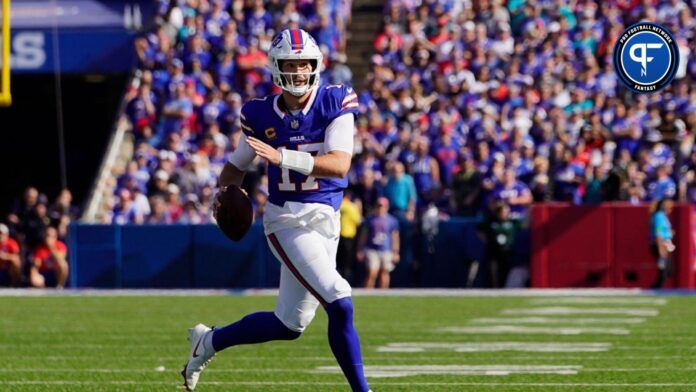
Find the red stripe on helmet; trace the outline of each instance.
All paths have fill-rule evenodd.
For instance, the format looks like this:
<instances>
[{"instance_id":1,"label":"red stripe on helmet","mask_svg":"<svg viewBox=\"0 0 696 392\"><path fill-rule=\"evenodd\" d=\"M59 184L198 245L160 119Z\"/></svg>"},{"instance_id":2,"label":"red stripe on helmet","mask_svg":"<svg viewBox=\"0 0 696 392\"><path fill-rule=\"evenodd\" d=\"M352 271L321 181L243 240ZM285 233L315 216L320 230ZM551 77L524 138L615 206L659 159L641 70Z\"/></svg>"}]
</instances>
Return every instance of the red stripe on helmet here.
<instances>
[{"instance_id":1,"label":"red stripe on helmet","mask_svg":"<svg viewBox=\"0 0 696 392\"><path fill-rule=\"evenodd\" d=\"M303 49L303 44L302 37L301 33L299 29L291 29L290 32L291 42L292 50Z\"/></svg>"}]
</instances>

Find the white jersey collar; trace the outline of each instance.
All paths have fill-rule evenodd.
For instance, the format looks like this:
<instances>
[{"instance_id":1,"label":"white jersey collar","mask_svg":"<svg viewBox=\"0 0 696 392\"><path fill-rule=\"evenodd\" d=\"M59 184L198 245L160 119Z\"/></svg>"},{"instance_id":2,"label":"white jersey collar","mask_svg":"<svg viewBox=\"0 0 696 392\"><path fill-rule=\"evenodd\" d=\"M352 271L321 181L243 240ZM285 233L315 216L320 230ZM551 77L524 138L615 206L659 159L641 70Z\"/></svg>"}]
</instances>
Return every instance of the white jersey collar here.
<instances>
[{"instance_id":1,"label":"white jersey collar","mask_svg":"<svg viewBox=\"0 0 696 392\"><path fill-rule=\"evenodd\" d=\"M303 115L307 115L311 109L317 94L318 86L316 86L311 90L311 94L303 109L302 110Z\"/></svg>"},{"instance_id":2,"label":"white jersey collar","mask_svg":"<svg viewBox=\"0 0 696 392\"><path fill-rule=\"evenodd\" d=\"M280 109L278 105L278 101L282 94L283 93L280 94L275 96L273 100L273 108L276 114L282 119L283 119L285 115L284 114Z\"/></svg>"}]
</instances>

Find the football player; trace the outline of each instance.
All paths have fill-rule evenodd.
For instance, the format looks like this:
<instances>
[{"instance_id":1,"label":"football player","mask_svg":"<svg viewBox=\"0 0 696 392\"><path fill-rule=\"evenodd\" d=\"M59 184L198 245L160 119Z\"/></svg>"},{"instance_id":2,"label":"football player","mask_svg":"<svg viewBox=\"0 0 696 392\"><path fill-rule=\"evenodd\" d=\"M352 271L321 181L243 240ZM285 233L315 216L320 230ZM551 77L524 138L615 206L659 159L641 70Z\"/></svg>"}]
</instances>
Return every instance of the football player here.
<instances>
[{"instance_id":1,"label":"football player","mask_svg":"<svg viewBox=\"0 0 696 392\"><path fill-rule=\"evenodd\" d=\"M281 263L279 294L274 312L253 313L225 327L212 329L200 323L189 330L190 354L182 372L187 390L194 390L202 371L217 352L235 345L297 339L314 318L317 307L321 305L329 316L328 335L330 347L353 391L367 392L369 388L364 376L359 337L353 325L353 309L350 284L336 271L336 256L340 230L339 209L351 162L355 118L358 106L357 96L353 89L342 85L319 85L322 54L314 39L305 30L287 29L275 36L268 54L274 83L282 89L282 93L247 102L242 108L241 122L244 133L236 150L232 153L219 178L220 187L241 185L245 172L257 155L268 161L268 180L269 196L263 222L269 248Z\"/></svg>"}]
</instances>

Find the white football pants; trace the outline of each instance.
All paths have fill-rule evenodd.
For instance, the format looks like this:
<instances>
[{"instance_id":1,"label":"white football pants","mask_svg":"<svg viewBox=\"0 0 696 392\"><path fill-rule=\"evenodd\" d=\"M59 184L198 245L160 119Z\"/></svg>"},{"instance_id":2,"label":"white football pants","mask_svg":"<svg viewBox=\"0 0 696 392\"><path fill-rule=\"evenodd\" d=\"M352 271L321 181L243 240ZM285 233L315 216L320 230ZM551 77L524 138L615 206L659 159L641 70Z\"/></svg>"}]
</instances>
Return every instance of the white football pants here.
<instances>
[{"instance_id":1,"label":"white football pants","mask_svg":"<svg viewBox=\"0 0 696 392\"><path fill-rule=\"evenodd\" d=\"M318 204L288 203L283 208L267 203L264 222L269 247L281 264L280 283L275 314L290 330L301 332L307 327L314 317L319 304L326 305L338 299L351 296L351 286L336 270L336 255L340 231L340 215L329 206Z\"/></svg>"}]
</instances>

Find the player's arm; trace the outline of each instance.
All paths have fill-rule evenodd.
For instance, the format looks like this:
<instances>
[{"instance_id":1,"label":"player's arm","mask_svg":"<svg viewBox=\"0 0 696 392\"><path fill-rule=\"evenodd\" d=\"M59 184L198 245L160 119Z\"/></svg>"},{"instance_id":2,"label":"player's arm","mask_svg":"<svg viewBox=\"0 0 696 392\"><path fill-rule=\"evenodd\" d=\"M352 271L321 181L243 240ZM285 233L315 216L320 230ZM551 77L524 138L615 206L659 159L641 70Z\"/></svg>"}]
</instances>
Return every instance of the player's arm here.
<instances>
[{"instance_id":1,"label":"player's arm","mask_svg":"<svg viewBox=\"0 0 696 392\"><path fill-rule=\"evenodd\" d=\"M245 173L253 161L256 156L256 154L248 142L247 136L243 134L240 139L237 148L231 153L227 163L224 166L219 177L218 183L220 187L224 187L232 185L240 187L242 183Z\"/></svg>"},{"instance_id":2,"label":"player's arm","mask_svg":"<svg viewBox=\"0 0 696 392\"><path fill-rule=\"evenodd\" d=\"M346 176L350 168L353 147L354 119L353 114L345 114L333 120L326 129L324 147L325 154L314 157L307 152L290 150L277 150L260 140L249 136L247 140L249 145L257 155L267 160L271 164L296 171L302 174L319 178L342 178Z\"/></svg>"},{"instance_id":3,"label":"player's arm","mask_svg":"<svg viewBox=\"0 0 696 392\"><path fill-rule=\"evenodd\" d=\"M241 188L244 176L246 171L257 155L247 142L247 137L243 134L240 139L237 148L231 153L229 158L222 170L218 179L218 185L221 189L233 185ZM220 190L214 198L213 211L213 215L217 217L217 210L220 206ZM247 192L242 188L242 192Z\"/></svg>"},{"instance_id":4,"label":"player's arm","mask_svg":"<svg viewBox=\"0 0 696 392\"><path fill-rule=\"evenodd\" d=\"M335 150L314 158L314 165L311 176L319 178L342 178L346 176L350 168L351 160L351 155L346 152Z\"/></svg>"},{"instance_id":5,"label":"player's arm","mask_svg":"<svg viewBox=\"0 0 696 392\"><path fill-rule=\"evenodd\" d=\"M240 187L243 181L244 176L246 172L237 168L233 163L227 162L224 166L219 177L219 186L222 187L233 185Z\"/></svg>"}]
</instances>

